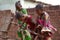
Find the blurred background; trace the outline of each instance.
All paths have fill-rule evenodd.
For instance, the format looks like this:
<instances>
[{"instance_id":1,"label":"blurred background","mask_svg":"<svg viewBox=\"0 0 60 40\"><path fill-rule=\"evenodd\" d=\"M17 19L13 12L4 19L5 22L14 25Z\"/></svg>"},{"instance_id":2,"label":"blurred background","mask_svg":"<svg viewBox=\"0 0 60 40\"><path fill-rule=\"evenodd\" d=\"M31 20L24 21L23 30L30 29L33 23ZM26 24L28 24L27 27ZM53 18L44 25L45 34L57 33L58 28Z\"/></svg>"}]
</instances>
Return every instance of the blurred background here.
<instances>
[{"instance_id":1,"label":"blurred background","mask_svg":"<svg viewBox=\"0 0 60 40\"><path fill-rule=\"evenodd\" d=\"M37 14L36 16L35 12L36 14L35 9L34 7L38 4L40 3L41 4L44 6L44 11L45 11L49 14L51 19L50 20L52 24L55 28L57 28L58 31L53 35L53 40L60 40L60 0L0 0L0 40L16 40L17 36L16 38L17 34L16 31L17 33L17 28L19 28L15 25L10 23L12 21L17 23L17 22L14 17L13 20L10 19L11 15L11 13L15 13L15 4L17 1L21 1L22 7L26 9L27 9L28 14L33 16L33 18L36 18Z\"/></svg>"}]
</instances>

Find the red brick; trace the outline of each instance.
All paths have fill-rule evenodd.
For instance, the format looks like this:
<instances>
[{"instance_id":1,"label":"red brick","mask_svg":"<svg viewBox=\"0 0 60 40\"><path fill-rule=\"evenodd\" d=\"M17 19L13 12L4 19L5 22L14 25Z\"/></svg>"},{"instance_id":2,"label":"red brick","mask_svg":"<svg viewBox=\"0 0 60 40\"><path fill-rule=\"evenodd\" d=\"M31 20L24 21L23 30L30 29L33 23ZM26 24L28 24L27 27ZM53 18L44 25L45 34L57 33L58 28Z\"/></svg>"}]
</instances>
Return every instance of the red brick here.
<instances>
[{"instance_id":1,"label":"red brick","mask_svg":"<svg viewBox=\"0 0 60 40\"><path fill-rule=\"evenodd\" d=\"M3 40L1 37L0 40Z\"/></svg>"},{"instance_id":2,"label":"red brick","mask_svg":"<svg viewBox=\"0 0 60 40\"><path fill-rule=\"evenodd\" d=\"M10 40L17 40L15 39L7 39Z\"/></svg>"}]
</instances>

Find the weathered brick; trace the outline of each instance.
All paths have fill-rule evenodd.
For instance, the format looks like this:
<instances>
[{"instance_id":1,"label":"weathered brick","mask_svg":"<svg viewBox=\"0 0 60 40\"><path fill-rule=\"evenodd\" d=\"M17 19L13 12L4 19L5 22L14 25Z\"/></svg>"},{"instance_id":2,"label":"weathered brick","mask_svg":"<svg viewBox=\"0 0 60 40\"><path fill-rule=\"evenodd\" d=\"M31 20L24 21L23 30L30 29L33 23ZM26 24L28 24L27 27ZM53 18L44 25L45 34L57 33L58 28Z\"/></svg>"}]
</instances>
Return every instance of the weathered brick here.
<instances>
[{"instance_id":1,"label":"weathered brick","mask_svg":"<svg viewBox=\"0 0 60 40\"><path fill-rule=\"evenodd\" d=\"M60 40L60 6L52 6L48 7L45 7L44 9L47 13L48 11L48 15L49 14L51 19L50 20L53 26L57 28L58 31L54 34L53 40ZM7 34L10 39L7 40L16 40L13 38L16 38L17 32L16 34L18 27L16 25L12 24L11 23L9 30L8 29L8 34ZM35 14L36 12L34 8L32 9L33 8L29 9L28 10L28 14L32 15L34 19L37 15ZM7 14L6 14L7 16L9 12L8 12L7 11L3 13L6 13L7 12ZM1 40L3 39L1 38L0 38ZM1 32L0 34L2 34ZM1 13L1 12L0 11L0 13ZM4 15L3 14L3 16L4 16ZM14 22L15 22L15 21L14 20ZM9 33L9 31L10 31L10 32Z\"/></svg>"},{"instance_id":2,"label":"weathered brick","mask_svg":"<svg viewBox=\"0 0 60 40\"><path fill-rule=\"evenodd\" d=\"M3 40L1 37L0 40Z\"/></svg>"},{"instance_id":3,"label":"weathered brick","mask_svg":"<svg viewBox=\"0 0 60 40\"><path fill-rule=\"evenodd\" d=\"M7 39L10 40L17 40L15 39Z\"/></svg>"},{"instance_id":4,"label":"weathered brick","mask_svg":"<svg viewBox=\"0 0 60 40\"><path fill-rule=\"evenodd\" d=\"M60 40L60 6L58 5L59 6L55 6L45 7L44 9L50 16L51 19L50 20L53 26L57 28L58 32L55 33L53 39L54 40ZM31 13L30 11L29 14ZM30 10L30 9L29 8L29 10ZM32 8L32 10L33 10L33 9ZM34 11L34 13L35 13L35 12Z\"/></svg>"}]
</instances>

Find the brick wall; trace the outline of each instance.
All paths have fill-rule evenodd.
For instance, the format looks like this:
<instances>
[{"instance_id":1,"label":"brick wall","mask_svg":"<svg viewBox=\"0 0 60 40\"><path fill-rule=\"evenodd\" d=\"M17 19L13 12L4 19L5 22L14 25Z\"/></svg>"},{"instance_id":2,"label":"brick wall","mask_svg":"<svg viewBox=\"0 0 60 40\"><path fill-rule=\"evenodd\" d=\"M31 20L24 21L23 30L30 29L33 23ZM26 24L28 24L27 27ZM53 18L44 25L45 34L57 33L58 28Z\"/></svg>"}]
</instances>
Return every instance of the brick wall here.
<instances>
[{"instance_id":1,"label":"brick wall","mask_svg":"<svg viewBox=\"0 0 60 40\"><path fill-rule=\"evenodd\" d=\"M0 11L0 40L7 40L8 38L8 31L10 27L10 25L9 27L10 23L12 20L11 21L12 15L11 10L2 10L4 11Z\"/></svg>"},{"instance_id":2,"label":"brick wall","mask_svg":"<svg viewBox=\"0 0 60 40\"><path fill-rule=\"evenodd\" d=\"M44 10L49 14L51 19L50 20L53 26L57 28L58 31L54 34L53 40L60 40L60 6L51 6L49 7L45 7ZM15 40L17 37L17 29L18 27L16 25L12 24L10 26L9 24L9 29L7 35L8 36L7 40ZM36 20L37 14L34 13L36 13L34 8L30 9L27 9L29 14L33 16L33 18L35 18ZM17 23L16 19L14 18L12 21ZM0 40L3 40L1 37ZM2 34L1 32L0 34Z\"/></svg>"},{"instance_id":3,"label":"brick wall","mask_svg":"<svg viewBox=\"0 0 60 40\"><path fill-rule=\"evenodd\" d=\"M48 6L50 7L45 7L44 10L45 11L50 15L50 20L52 25L56 28L57 28L58 31L54 33L56 34L53 35L53 40L60 40L60 6ZM28 13L31 15L35 17L38 15L35 16L35 12L36 14L35 9L28 9ZM32 15L32 14L33 14L34 15Z\"/></svg>"},{"instance_id":4,"label":"brick wall","mask_svg":"<svg viewBox=\"0 0 60 40\"><path fill-rule=\"evenodd\" d=\"M49 13L51 20L50 20L53 26L57 28L58 31L54 34L53 40L60 40L60 6L52 6L50 7L49 7L45 9L47 13L48 12Z\"/></svg>"}]
</instances>

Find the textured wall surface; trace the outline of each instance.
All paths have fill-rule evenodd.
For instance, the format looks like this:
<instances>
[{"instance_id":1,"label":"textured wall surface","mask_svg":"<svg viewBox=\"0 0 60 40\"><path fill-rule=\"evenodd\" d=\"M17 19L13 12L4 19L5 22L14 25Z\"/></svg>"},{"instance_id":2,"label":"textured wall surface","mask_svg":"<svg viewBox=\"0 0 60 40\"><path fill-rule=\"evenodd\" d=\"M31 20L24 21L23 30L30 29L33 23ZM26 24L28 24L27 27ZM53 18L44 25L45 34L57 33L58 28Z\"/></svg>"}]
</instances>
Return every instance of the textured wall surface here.
<instances>
[{"instance_id":1,"label":"textured wall surface","mask_svg":"<svg viewBox=\"0 0 60 40\"><path fill-rule=\"evenodd\" d=\"M46 8L48 9L44 9L49 13L51 20L52 25L57 28L58 31L55 33L53 39L56 40L60 40L60 6L52 6L50 7Z\"/></svg>"},{"instance_id":2,"label":"textured wall surface","mask_svg":"<svg viewBox=\"0 0 60 40\"><path fill-rule=\"evenodd\" d=\"M58 31L54 34L53 40L60 40L60 6L51 6L49 7L45 7L44 9L50 16L51 20L50 20L53 26L57 28ZM17 37L17 31L18 29L17 28L19 27L13 24L12 24L10 25L9 26L8 32L5 32L4 33L0 32L0 35L4 34L5 33L5 34L7 37L5 39L8 40L15 40ZM35 12L36 14L35 9L28 9L28 13L33 16L34 19L37 15L36 16ZM13 22L16 22L17 23L16 19L14 17ZM0 36L0 40L3 40L4 38L1 38ZM8 11L7 10L7 12L8 12Z\"/></svg>"},{"instance_id":3,"label":"textured wall surface","mask_svg":"<svg viewBox=\"0 0 60 40\"><path fill-rule=\"evenodd\" d=\"M49 6L49 7L45 7L44 10L50 15L50 20L52 25L54 26L55 28L57 28L57 32L55 32L55 34L53 35L53 40L60 40L60 6ZM35 14L36 12L35 12L35 9L30 9L30 10L28 10L29 14L35 17L38 16ZM34 14L33 14L34 13Z\"/></svg>"}]
</instances>

